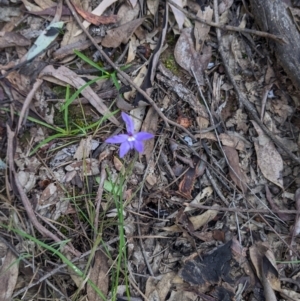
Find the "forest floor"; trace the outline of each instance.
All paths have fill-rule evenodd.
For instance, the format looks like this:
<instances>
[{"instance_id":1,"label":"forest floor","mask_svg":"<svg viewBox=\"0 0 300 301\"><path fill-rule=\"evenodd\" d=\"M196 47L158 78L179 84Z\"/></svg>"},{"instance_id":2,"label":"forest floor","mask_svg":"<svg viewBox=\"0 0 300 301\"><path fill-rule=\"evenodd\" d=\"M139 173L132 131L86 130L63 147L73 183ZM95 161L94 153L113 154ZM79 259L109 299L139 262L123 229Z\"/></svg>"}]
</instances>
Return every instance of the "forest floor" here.
<instances>
[{"instance_id":1,"label":"forest floor","mask_svg":"<svg viewBox=\"0 0 300 301\"><path fill-rule=\"evenodd\" d=\"M262 31L257 25L252 5L256 1L189 1L183 6L182 1L136 0L123 1L109 0L9 1L0 1L0 214L0 300L141 300L156 301L195 300L216 301L221 300L250 301L300 300L300 104L299 87L276 57L276 43L286 43L285 37ZM297 34L299 10L288 1L279 1L283 11L289 9L295 25L289 29Z\"/></svg>"}]
</instances>

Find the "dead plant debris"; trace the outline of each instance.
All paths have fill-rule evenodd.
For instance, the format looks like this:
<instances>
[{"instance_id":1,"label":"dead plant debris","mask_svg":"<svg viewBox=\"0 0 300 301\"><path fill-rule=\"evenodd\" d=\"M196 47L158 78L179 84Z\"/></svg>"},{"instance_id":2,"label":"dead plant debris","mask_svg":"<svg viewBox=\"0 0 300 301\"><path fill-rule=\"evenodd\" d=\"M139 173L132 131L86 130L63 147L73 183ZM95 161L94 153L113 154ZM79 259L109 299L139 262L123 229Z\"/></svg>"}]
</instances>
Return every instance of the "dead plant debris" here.
<instances>
[{"instance_id":1,"label":"dead plant debris","mask_svg":"<svg viewBox=\"0 0 300 301\"><path fill-rule=\"evenodd\" d=\"M155 301L196 300L219 301L300 300L300 153L299 40L299 1L266 0L232 1L225 0L187 1L132 0L128 1L104 0L14 1L0 1L0 230L0 300L112 300ZM144 141L136 139L142 135L155 138ZM121 112L126 112L126 118L122 123Z\"/></svg>"}]
</instances>

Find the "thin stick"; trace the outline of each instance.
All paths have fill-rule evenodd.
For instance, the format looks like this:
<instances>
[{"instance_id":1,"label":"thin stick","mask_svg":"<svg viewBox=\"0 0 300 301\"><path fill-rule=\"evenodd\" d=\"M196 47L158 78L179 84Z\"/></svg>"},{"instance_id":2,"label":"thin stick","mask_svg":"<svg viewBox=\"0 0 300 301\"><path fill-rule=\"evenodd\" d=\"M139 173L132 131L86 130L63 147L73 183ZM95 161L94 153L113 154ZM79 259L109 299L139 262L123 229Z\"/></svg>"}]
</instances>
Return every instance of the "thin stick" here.
<instances>
[{"instance_id":1,"label":"thin stick","mask_svg":"<svg viewBox=\"0 0 300 301\"><path fill-rule=\"evenodd\" d=\"M37 273L41 276L38 277L40 277L44 275L44 271L41 269L36 269L32 263L22 256L20 254L15 248L14 246L10 244L7 240L0 236L0 241L2 241L17 258L22 260L25 265L29 266L32 270L32 271ZM45 279L46 284L58 293L67 300L69 301L73 301L71 299L66 296L57 288L52 284L49 280ZM24 292L29 289L28 285L27 287L24 287Z\"/></svg>"},{"instance_id":2,"label":"thin stick","mask_svg":"<svg viewBox=\"0 0 300 301\"><path fill-rule=\"evenodd\" d=\"M96 207L94 223L94 241L96 240L98 233L99 215L100 208L104 189L104 183L106 179L106 170L105 172L106 163L103 161L101 165L100 181L96 197L95 202L96 200Z\"/></svg>"},{"instance_id":3,"label":"thin stick","mask_svg":"<svg viewBox=\"0 0 300 301\"><path fill-rule=\"evenodd\" d=\"M252 34L263 37L272 39L280 43L281 44L285 44L287 43L284 38L265 32L243 28L236 27L227 25L223 25L213 22L207 21L203 19L200 18L194 14L187 11L182 8L171 0L168 0L169 3L176 8L182 12L188 17L193 20L198 21L209 26L210 26L223 30L233 31L238 32L242 32Z\"/></svg>"},{"instance_id":4,"label":"thin stick","mask_svg":"<svg viewBox=\"0 0 300 301\"><path fill-rule=\"evenodd\" d=\"M82 24L82 23L79 18L77 13L74 9L69 0L65 0L72 14L82 30L91 41L96 48L104 58L113 68L115 70L132 86L140 93L141 93L144 98L152 105L157 112L159 116L163 119L167 127L169 127L168 121L160 109L148 94L144 91L136 84L132 81L130 77L117 66L107 55L103 50L95 41L93 38Z\"/></svg>"},{"instance_id":5,"label":"thin stick","mask_svg":"<svg viewBox=\"0 0 300 301\"><path fill-rule=\"evenodd\" d=\"M50 238L59 244L61 241L57 236L43 226L38 220L33 209L29 200L25 192L24 191L14 167L14 159L13 142L15 134L7 124L8 144L7 148L8 152L9 164L10 169L12 172L16 186L24 207L29 218L36 230L40 232L42 236ZM63 248L67 251L77 256L81 253L71 246L65 245Z\"/></svg>"},{"instance_id":6,"label":"thin stick","mask_svg":"<svg viewBox=\"0 0 300 301\"><path fill-rule=\"evenodd\" d=\"M43 276L38 280L36 282L32 283L26 287L21 289L18 291L14 293L13 298L21 294L26 290L30 289L32 287L37 285L41 283L50 277L54 275L64 268L67 267L67 264L63 263L65 264L62 264L57 267L50 272ZM74 263L85 257L86 257L91 254L94 250L92 249L84 253L79 256L72 259L71 262ZM110 245L118 241L119 241L119 237L117 237L105 243L106 246ZM104 246L100 246L98 247L97 247L96 251L104 248Z\"/></svg>"},{"instance_id":7,"label":"thin stick","mask_svg":"<svg viewBox=\"0 0 300 301\"><path fill-rule=\"evenodd\" d=\"M268 214L270 214L270 210L268 209L247 209L237 208L219 207L205 206L205 205L189 203L184 203L184 205L188 207L201 209L206 210L212 210L228 212L229 212L251 213ZM277 210L273 213L277 214L279 213L286 214L296 214L300 213L296 210Z\"/></svg>"},{"instance_id":8,"label":"thin stick","mask_svg":"<svg viewBox=\"0 0 300 301\"><path fill-rule=\"evenodd\" d=\"M21 110L17 128L16 132L18 133L20 129L23 124L24 119L26 119L28 112L30 104L36 92L39 88L43 82L43 80L37 78L31 90L26 97Z\"/></svg>"}]
</instances>

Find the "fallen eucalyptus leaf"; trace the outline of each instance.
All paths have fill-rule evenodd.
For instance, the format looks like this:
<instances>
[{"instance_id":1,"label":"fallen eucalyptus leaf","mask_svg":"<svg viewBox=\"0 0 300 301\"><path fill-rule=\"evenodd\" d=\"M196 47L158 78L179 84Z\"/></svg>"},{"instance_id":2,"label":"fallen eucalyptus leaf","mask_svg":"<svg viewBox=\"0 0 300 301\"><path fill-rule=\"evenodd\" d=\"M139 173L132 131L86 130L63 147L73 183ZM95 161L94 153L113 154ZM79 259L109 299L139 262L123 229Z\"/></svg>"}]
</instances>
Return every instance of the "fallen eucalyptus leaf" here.
<instances>
[{"instance_id":1,"label":"fallen eucalyptus leaf","mask_svg":"<svg viewBox=\"0 0 300 301\"><path fill-rule=\"evenodd\" d=\"M266 134L262 130L257 124L256 122L252 121L253 124L259 136L257 141L254 141L255 148L257 156L258 165L263 175L270 181L277 185L283 189L283 180L282 176L283 168L283 161L274 144Z\"/></svg>"},{"instance_id":2,"label":"fallen eucalyptus leaf","mask_svg":"<svg viewBox=\"0 0 300 301\"><path fill-rule=\"evenodd\" d=\"M195 48L194 43L192 36L192 28L187 28L182 30L182 32L177 42L175 47L174 54L176 61L181 67L187 71L193 76L193 71L194 72L200 86L204 84L203 75L204 70L206 69L211 57L212 51L210 46L204 45L201 52L197 52Z\"/></svg>"}]
</instances>

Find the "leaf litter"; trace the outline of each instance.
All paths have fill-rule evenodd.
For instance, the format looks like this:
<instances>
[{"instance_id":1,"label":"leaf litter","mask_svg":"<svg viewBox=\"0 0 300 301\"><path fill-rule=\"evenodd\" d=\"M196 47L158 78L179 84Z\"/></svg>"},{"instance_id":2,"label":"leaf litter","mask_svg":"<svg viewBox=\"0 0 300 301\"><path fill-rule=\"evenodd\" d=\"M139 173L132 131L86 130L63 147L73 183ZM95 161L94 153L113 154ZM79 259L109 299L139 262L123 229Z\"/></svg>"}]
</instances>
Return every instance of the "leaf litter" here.
<instances>
[{"instance_id":1,"label":"leaf litter","mask_svg":"<svg viewBox=\"0 0 300 301\"><path fill-rule=\"evenodd\" d=\"M296 158L299 154L299 97L295 86L269 46L274 38L261 33L253 18L255 11L243 1L207 1L202 3L191 1L154 1L119 3L115 1L36 1L23 1L23 8L17 3L5 2L5 15L1 11L0 58L0 154L1 249L1 276L7 285L1 289L3 300L17 299L21 293L26 301L32 297L68 300L76 295L91 300L215 300L258 300L299 299L300 290L299 284L299 162L280 145L285 145ZM143 142L143 153L129 152L120 158L118 145L105 143L109 137L124 135L125 127L120 117L122 111L132 118L135 132L153 133L154 138ZM78 12L81 23L77 24L71 13L74 8ZM57 248L55 254L43 245L44 241ZM22 231L36 238L21 237L13 231ZM233 30L219 31L218 26L234 26ZM75 263L67 266L58 253ZM87 28L92 37L91 41L82 28ZM36 274L33 258L40 268ZM25 257L31 258L24 270ZM74 50L83 51L81 56L75 55ZM17 19L20 27L13 28ZM40 291L41 283L47 288ZM111 66L107 56L115 65Z\"/></svg>"}]
</instances>

